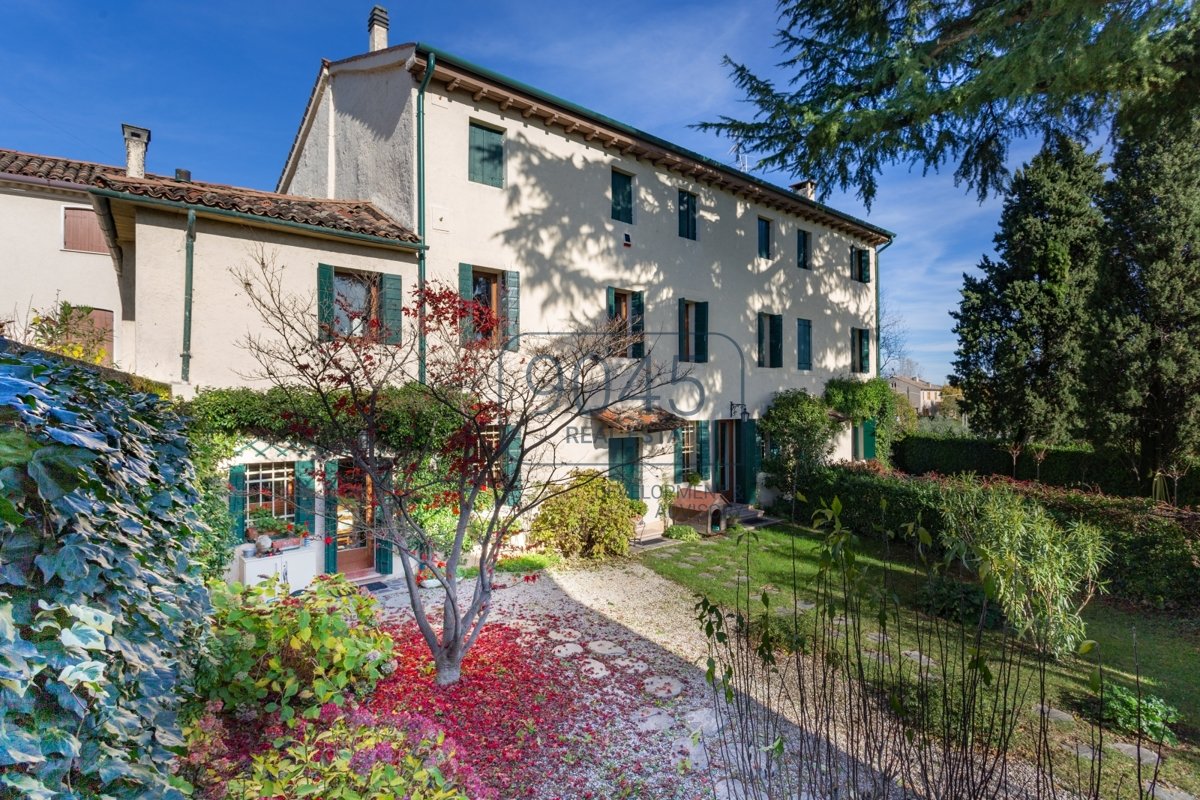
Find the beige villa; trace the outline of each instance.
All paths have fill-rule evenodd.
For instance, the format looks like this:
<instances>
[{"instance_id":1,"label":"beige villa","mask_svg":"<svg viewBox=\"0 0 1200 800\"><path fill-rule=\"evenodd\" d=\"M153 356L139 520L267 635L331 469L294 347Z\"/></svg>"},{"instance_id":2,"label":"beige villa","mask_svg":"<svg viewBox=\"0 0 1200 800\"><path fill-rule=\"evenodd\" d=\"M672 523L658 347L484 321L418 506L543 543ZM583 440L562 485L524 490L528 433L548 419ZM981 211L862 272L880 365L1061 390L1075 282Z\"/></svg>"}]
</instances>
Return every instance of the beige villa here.
<instances>
[{"instance_id":1,"label":"beige villa","mask_svg":"<svg viewBox=\"0 0 1200 800\"><path fill-rule=\"evenodd\" d=\"M185 397L198 387L240 385L252 366L236 343L259 322L229 272L253 247L266 246L285 269L289 288L316 296L338 283L319 281L319 271L394 282L406 304L422 281L438 280L494 302L509 335L558 329L595 312L628 321L656 359L685 364L702 387L701 402L678 432L650 436L590 419L594 435L563 446L560 457L609 470L656 512L658 487L693 473L735 505L761 502L757 421L778 390L800 387L819 394L831 376L877 374L878 251L892 241L892 233L815 201L811 184L779 187L422 43L387 45L387 13L376 7L368 23L368 53L322 63L274 193L149 174L144 170L150 131L125 125L127 160L123 169L0 150L0 241L7 260L0 274L0 298L43 303L55 294L111 314L114 362L123 369L166 382ZM248 442L230 479L252 499L259 487L295 494L309 459L271 445ZM290 573L375 568L371 541L334 540ZM870 429L854 428L839 443L836 458L872 457L875 448ZM312 515L319 538L325 514L320 499L278 508L280 514ZM68 225L89 230L86 239L65 239Z\"/></svg>"}]
</instances>

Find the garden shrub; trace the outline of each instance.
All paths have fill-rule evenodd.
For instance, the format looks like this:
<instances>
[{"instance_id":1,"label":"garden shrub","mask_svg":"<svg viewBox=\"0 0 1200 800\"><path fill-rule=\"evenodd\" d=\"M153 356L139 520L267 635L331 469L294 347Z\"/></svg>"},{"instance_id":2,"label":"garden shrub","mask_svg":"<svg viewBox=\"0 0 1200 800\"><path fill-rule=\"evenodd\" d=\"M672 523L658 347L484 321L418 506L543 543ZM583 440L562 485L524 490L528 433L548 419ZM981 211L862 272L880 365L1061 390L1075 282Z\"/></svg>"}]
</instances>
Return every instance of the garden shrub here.
<instances>
[{"instance_id":1,"label":"garden shrub","mask_svg":"<svg viewBox=\"0 0 1200 800\"><path fill-rule=\"evenodd\" d=\"M194 557L196 493L182 421L161 398L135 392L88 369L37 352L0 357L0 679L0 797L183 797L170 783L171 749L181 744L177 713L191 685L207 602Z\"/></svg>"},{"instance_id":2,"label":"garden shrub","mask_svg":"<svg viewBox=\"0 0 1200 800\"><path fill-rule=\"evenodd\" d=\"M554 554L534 553L526 553L518 555L499 558L494 569L499 572L517 573L534 572L544 569L558 562L558 558Z\"/></svg>"},{"instance_id":3,"label":"garden shrub","mask_svg":"<svg viewBox=\"0 0 1200 800\"><path fill-rule=\"evenodd\" d=\"M1004 615L1000 608L988 599L980 584L955 580L946 576L934 574L921 589L917 598L919 606L928 613L957 622L972 629L981 626L986 629L998 629L1004 625Z\"/></svg>"},{"instance_id":4,"label":"garden shrub","mask_svg":"<svg viewBox=\"0 0 1200 800\"><path fill-rule=\"evenodd\" d=\"M1101 723L1134 736L1142 736L1156 743L1163 742L1173 746L1178 744L1177 737L1168 726L1181 720L1180 712L1155 695L1142 694L1140 700L1137 693L1117 685L1108 685L1104 689L1100 710Z\"/></svg>"},{"instance_id":5,"label":"garden shrub","mask_svg":"<svg viewBox=\"0 0 1200 800\"><path fill-rule=\"evenodd\" d=\"M531 525L528 538L533 545L547 547L565 556L599 559L615 555L626 555L635 536L635 527L629 511L629 499L622 484L607 478L595 470L572 471L569 489L544 501Z\"/></svg>"},{"instance_id":6,"label":"garden shrub","mask_svg":"<svg viewBox=\"0 0 1200 800\"><path fill-rule=\"evenodd\" d=\"M674 524L665 529L662 535L668 539L684 542L698 541L701 537L698 531L688 525Z\"/></svg>"},{"instance_id":7,"label":"garden shrub","mask_svg":"<svg viewBox=\"0 0 1200 800\"><path fill-rule=\"evenodd\" d=\"M776 490L781 501L791 501L799 492L805 478L825 465L835 448L836 437L843 424L830 416L830 408L821 398L813 396L802 390L787 390L775 394L759 422L759 431L770 444L762 463L767 487Z\"/></svg>"},{"instance_id":8,"label":"garden shrub","mask_svg":"<svg viewBox=\"0 0 1200 800\"><path fill-rule=\"evenodd\" d=\"M283 721L294 724L297 712L312 718L323 704L343 705L350 696L368 694L380 677L394 670L392 638L378 628L375 600L339 574L323 575L298 596L288 596L287 586L273 578L253 587L213 585L213 631L199 683L205 697L220 700L238 716L243 718L278 712Z\"/></svg>"}]
</instances>

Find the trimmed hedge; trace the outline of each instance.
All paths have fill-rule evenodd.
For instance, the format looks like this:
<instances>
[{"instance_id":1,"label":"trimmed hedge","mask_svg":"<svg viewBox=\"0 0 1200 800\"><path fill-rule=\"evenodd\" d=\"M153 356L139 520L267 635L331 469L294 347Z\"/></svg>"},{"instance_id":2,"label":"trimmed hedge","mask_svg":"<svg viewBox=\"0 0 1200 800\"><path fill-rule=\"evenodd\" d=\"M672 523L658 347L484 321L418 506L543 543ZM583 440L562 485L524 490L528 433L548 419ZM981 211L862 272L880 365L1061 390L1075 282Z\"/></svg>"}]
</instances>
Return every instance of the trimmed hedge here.
<instances>
[{"instance_id":1,"label":"trimmed hedge","mask_svg":"<svg viewBox=\"0 0 1200 800\"><path fill-rule=\"evenodd\" d=\"M984 481L1013 487L1025 496L1041 504L1062 524L1080 520L1098 527L1112 552L1101 576L1112 596L1142 605L1174 610L1200 610L1200 513L1158 505L1146 498L1125 498L994 477ZM825 500L841 497L843 523L862 535L902 535L905 525L918 519L936 538L943 528L942 495L947 481L937 477L917 477L859 468L833 468L817 472L802 489L809 502L799 514L802 522Z\"/></svg>"},{"instance_id":2,"label":"trimmed hedge","mask_svg":"<svg viewBox=\"0 0 1200 800\"><path fill-rule=\"evenodd\" d=\"M1096 451L1086 447L1048 447L1046 456L1039 469L1031 451L1027 449L1019 455L1015 479L1023 481L1037 481L1054 486L1091 488L1110 495L1132 497L1148 495L1150 487L1139 482L1126 461L1116 451L1105 449ZM970 473L1014 477L1011 457L1003 444L988 439L912 434L893 445L893 461L896 468L913 475ZM1182 505L1200 504L1200 471L1186 476L1180 482L1178 503Z\"/></svg>"}]
</instances>

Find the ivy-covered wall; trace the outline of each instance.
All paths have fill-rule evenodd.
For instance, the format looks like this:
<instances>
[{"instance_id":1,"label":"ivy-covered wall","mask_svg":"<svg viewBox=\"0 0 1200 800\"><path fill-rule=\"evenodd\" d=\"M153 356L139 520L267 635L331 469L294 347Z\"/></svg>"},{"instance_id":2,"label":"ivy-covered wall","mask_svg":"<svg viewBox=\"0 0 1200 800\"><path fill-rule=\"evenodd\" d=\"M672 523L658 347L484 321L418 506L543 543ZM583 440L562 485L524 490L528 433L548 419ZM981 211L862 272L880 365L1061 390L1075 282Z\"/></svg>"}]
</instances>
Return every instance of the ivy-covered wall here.
<instances>
[{"instance_id":1,"label":"ivy-covered wall","mask_svg":"<svg viewBox=\"0 0 1200 800\"><path fill-rule=\"evenodd\" d=\"M0 354L0 798L183 798L170 784L171 748L181 744L176 714L191 680L208 602L193 555L197 500L182 421L165 401L105 379L95 371L42 353Z\"/></svg>"}]
</instances>

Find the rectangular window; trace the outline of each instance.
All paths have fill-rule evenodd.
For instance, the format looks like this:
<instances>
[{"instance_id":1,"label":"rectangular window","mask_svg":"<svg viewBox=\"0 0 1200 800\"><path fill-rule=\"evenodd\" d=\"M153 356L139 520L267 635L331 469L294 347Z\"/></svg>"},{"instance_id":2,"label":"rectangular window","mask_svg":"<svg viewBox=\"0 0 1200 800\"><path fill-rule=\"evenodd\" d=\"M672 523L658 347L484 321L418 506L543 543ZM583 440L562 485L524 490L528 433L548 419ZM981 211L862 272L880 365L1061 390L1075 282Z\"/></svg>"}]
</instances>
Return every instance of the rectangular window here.
<instances>
[{"instance_id":1,"label":"rectangular window","mask_svg":"<svg viewBox=\"0 0 1200 800\"><path fill-rule=\"evenodd\" d=\"M471 299L477 304L478 312L474 319L474 334L477 341L490 341L496 343L503 330L502 281L500 273L475 269L471 274Z\"/></svg>"},{"instance_id":2,"label":"rectangular window","mask_svg":"<svg viewBox=\"0 0 1200 800\"><path fill-rule=\"evenodd\" d=\"M94 253L108 253L107 246L95 212L90 208L65 207L64 211L63 234L63 249L67 250Z\"/></svg>"},{"instance_id":3,"label":"rectangular window","mask_svg":"<svg viewBox=\"0 0 1200 800\"><path fill-rule=\"evenodd\" d=\"M475 303L472 317L462 322L462 336L464 342L487 342L514 352L520 348L520 274L516 271L503 271L478 267L465 263L459 263L459 295L463 300Z\"/></svg>"},{"instance_id":4,"label":"rectangular window","mask_svg":"<svg viewBox=\"0 0 1200 800\"><path fill-rule=\"evenodd\" d=\"M678 338L679 358L680 362L708 363L708 303L680 298L678 302Z\"/></svg>"},{"instance_id":5,"label":"rectangular window","mask_svg":"<svg viewBox=\"0 0 1200 800\"><path fill-rule=\"evenodd\" d=\"M776 368L782 368L782 355L783 319L782 315L758 313L758 352L757 363L759 367Z\"/></svg>"},{"instance_id":6,"label":"rectangular window","mask_svg":"<svg viewBox=\"0 0 1200 800\"><path fill-rule=\"evenodd\" d=\"M771 220L759 217L757 221L757 230L758 256L761 258L771 258Z\"/></svg>"},{"instance_id":7,"label":"rectangular window","mask_svg":"<svg viewBox=\"0 0 1200 800\"><path fill-rule=\"evenodd\" d=\"M403 319L401 276L397 275L343 269L326 264L319 264L317 272L317 289L319 333L322 341L328 341L335 336L353 337L370 335L385 344L400 344L402 335Z\"/></svg>"},{"instance_id":8,"label":"rectangular window","mask_svg":"<svg viewBox=\"0 0 1200 800\"><path fill-rule=\"evenodd\" d=\"M612 195L611 218L617 221L632 224L633 220L634 195L633 188L633 176L613 169L611 175L611 191Z\"/></svg>"},{"instance_id":9,"label":"rectangular window","mask_svg":"<svg viewBox=\"0 0 1200 800\"><path fill-rule=\"evenodd\" d=\"M378 326L380 302L380 283L378 274L357 272L335 269L333 281L334 300L333 319L333 328L340 336L363 336L371 330L373 323Z\"/></svg>"},{"instance_id":10,"label":"rectangular window","mask_svg":"<svg viewBox=\"0 0 1200 800\"><path fill-rule=\"evenodd\" d=\"M852 338L851 344L852 354L851 371L857 373L870 373L870 329L851 328Z\"/></svg>"},{"instance_id":11,"label":"rectangular window","mask_svg":"<svg viewBox=\"0 0 1200 800\"><path fill-rule=\"evenodd\" d=\"M679 190L678 197L679 236L693 241L697 239L697 195L683 190Z\"/></svg>"},{"instance_id":12,"label":"rectangular window","mask_svg":"<svg viewBox=\"0 0 1200 800\"><path fill-rule=\"evenodd\" d=\"M852 277L857 281L865 283L870 283L871 279L870 249L851 247L851 261Z\"/></svg>"},{"instance_id":13,"label":"rectangular window","mask_svg":"<svg viewBox=\"0 0 1200 800\"><path fill-rule=\"evenodd\" d=\"M266 462L246 465L245 479L246 495L246 514L251 517L257 512L265 512L277 519L291 522L295 518L295 473L294 462Z\"/></svg>"},{"instance_id":14,"label":"rectangular window","mask_svg":"<svg viewBox=\"0 0 1200 800\"><path fill-rule=\"evenodd\" d=\"M801 269L812 269L811 258L811 235L809 231L801 229L797 231L797 266Z\"/></svg>"},{"instance_id":15,"label":"rectangular window","mask_svg":"<svg viewBox=\"0 0 1200 800\"><path fill-rule=\"evenodd\" d=\"M797 370L812 370L812 324L810 319L797 319Z\"/></svg>"},{"instance_id":16,"label":"rectangular window","mask_svg":"<svg viewBox=\"0 0 1200 800\"><path fill-rule=\"evenodd\" d=\"M504 187L504 132L472 122L469 127L469 144L468 177L470 181L496 187Z\"/></svg>"},{"instance_id":17,"label":"rectangular window","mask_svg":"<svg viewBox=\"0 0 1200 800\"><path fill-rule=\"evenodd\" d=\"M641 358L644 354L644 292L623 290L608 286L607 293L607 316L610 323L617 323L612 331L614 339L614 348L612 355L620 357Z\"/></svg>"},{"instance_id":18,"label":"rectangular window","mask_svg":"<svg viewBox=\"0 0 1200 800\"><path fill-rule=\"evenodd\" d=\"M680 464L683 480L686 480L686 476L691 473L699 473L699 452L698 441L699 437L698 430L701 422L691 422L680 429L681 442L680 449Z\"/></svg>"}]
</instances>

